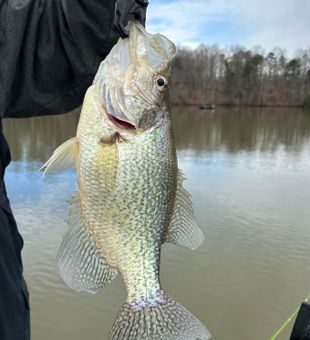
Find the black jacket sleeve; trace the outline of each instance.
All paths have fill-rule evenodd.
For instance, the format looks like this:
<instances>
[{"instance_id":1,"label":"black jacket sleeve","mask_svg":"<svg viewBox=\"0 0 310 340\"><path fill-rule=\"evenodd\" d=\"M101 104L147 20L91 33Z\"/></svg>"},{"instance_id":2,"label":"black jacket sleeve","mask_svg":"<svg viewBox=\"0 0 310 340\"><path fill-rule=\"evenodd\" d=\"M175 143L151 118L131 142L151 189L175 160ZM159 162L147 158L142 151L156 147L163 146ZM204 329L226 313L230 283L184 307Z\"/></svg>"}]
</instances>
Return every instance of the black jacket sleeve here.
<instances>
[{"instance_id":1,"label":"black jacket sleeve","mask_svg":"<svg viewBox=\"0 0 310 340\"><path fill-rule=\"evenodd\" d=\"M0 0L0 116L7 117L25 117L63 113L79 106L82 102L86 89L91 83L100 63L104 59L118 39L118 34L113 26L115 0Z\"/></svg>"}]
</instances>

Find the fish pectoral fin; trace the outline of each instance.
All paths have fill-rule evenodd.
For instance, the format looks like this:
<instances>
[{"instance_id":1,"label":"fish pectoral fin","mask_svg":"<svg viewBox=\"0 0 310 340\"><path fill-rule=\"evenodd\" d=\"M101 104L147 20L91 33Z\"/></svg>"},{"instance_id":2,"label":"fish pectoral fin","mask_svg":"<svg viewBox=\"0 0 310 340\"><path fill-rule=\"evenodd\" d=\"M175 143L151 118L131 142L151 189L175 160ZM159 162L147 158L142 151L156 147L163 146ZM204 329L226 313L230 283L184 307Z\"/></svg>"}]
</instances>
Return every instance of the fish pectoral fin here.
<instances>
[{"instance_id":1,"label":"fish pectoral fin","mask_svg":"<svg viewBox=\"0 0 310 340\"><path fill-rule=\"evenodd\" d=\"M170 223L166 237L165 241L188 248L193 250L200 246L204 240L204 236L200 228L199 228L197 220L194 214L194 211L190 195L183 187L183 182L185 178L180 169L178 175L176 196L174 208Z\"/></svg>"},{"instance_id":2,"label":"fish pectoral fin","mask_svg":"<svg viewBox=\"0 0 310 340\"><path fill-rule=\"evenodd\" d=\"M77 291L85 291L91 293L95 293L101 289L116 277L118 270L110 266L105 259L102 254L97 248L95 242L87 230L82 221L80 203L80 195L78 191L72 199L69 205L68 223L70 228L64 237L63 241L58 252L57 258L58 272L63 281L71 288Z\"/></svg>"},{"instance_id":3,"label":"fish pectoral fin","mask_svg":"<svg viewBox=\"0 0 310 340\"><path fill-rule=\"evenodd\" d=\"M77 137L73 137L58 147L50 158L39 170L44 170L43 176L48 172L59 171L75 167L79 156L79 140Z\"/></svg>"}]
</instances>

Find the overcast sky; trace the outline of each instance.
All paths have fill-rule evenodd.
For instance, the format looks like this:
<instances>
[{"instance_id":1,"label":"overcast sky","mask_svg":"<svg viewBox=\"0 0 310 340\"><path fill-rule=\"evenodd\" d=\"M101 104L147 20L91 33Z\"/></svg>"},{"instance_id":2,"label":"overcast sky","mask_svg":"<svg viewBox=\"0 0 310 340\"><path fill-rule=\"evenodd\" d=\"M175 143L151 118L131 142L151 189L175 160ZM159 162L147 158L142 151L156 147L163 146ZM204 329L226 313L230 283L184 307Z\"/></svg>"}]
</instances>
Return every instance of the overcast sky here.
<instances>
[{"instance_id":1,"label":"overcast sky","mask_svg":"<svg viewBox=\"0 0 310 340\"><path fill-rule=\"evenodd\" d=\"M158 32L167 36L178 45L196 46L200 43L215 44L223 46L239 45L250 48L260 44L267 51L276 46L286 48L290 55L299 48L310 48L310 0L150 0L147 21L147 27L150 32Z\"/></svg>"}]
</instances>

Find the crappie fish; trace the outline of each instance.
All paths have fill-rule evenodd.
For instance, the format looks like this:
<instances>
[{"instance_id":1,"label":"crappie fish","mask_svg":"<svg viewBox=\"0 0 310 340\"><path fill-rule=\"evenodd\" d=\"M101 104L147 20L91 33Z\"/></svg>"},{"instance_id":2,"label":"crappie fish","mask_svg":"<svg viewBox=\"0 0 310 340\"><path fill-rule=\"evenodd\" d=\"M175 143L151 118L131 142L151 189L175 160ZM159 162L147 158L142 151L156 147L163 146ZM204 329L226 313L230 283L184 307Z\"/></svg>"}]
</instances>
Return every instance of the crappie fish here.
<instances>
[{"instance_id":1,"label":"crappie fish","mask_svg":"<svg viewBox=\"0 0 310 340\"><path fill-rule=\"evenodd\" d=\"M131 22L129 26L129 39L120 39L100 66L93 84L86 93L76 136L59 147L45 165L45 172L76 166L77 171L78 191L70 203L68 222L70 228L64 238L58 254L58 270L63 281L74 290L95 293L101 289L120 273L127 289L127 300L118 315L110 333L110 340L130 339L167 340L208 339L210 334L203 324L181 305L162 290L159 279L161 244L168 242L194 249L203 242L203 235L197 224L189 194L182 188L183 176L178 169L169 110L168 86L171 64L176 51L175 45L162 35L151 35L138 23Z\"/></svg>"}]
</instances>

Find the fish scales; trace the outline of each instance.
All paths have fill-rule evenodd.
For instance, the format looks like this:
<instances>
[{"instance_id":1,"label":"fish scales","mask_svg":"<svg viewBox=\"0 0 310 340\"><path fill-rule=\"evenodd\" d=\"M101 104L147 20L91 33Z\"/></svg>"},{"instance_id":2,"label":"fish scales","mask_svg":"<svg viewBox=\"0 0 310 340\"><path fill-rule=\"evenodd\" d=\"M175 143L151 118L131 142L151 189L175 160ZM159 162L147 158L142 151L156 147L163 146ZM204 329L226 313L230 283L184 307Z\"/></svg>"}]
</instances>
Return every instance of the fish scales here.
<instances>
[{"instance_id":1,"label":"fish scales","mask_svg":"<svg viewBox=\"0 0 310 340\"><path fill-rule=\"evenodd\" d=\"M168 85L171 63L175 53L175 46L164 36L148 34L139 23L130 23L129 28L129 39L120 40L100 67L94 82L86 93L76 136L59 147L45 165L46 171L61 169L72 166L76 167L78 190L69 206L68 223L70 227L58 252L58 266L59 274L67 285L75 290L95 293L106 285L119 273L123 278L127 292L127 299L116 319L109 336L110 340L135 339L155 340L159 339L170 340L209 339L210 334L203 324L192 314L167 294L162 288L159 280L161 247L164 241L194 249L203 242L203 235L197 224L189 194L182 186L184 177L178 168L169 108Z\"/></svg>"},{"instance_id":2,"label":"fish scales","mask_svg":"<svg viewBox=\"0 0 310 340\"><path fill-rule=\"evenodd\" d=\"M161 244L167 230L173 208L176 186L176 158L172 142L170 124L167 118L160 127L153 129L146 134L138 135L129 143L116 141L110 144L98 143L97 139L81 136L80 162L78 169L80 186L87 194L83 201L82 216L83 220L89 221L88 227L92 233L96 235L96 244L102 251L104 256L108 262L119 270L123 277L129 293L127 301L145 299L151 294L155 294L158 287L158 267ZM143 282L138 278L143 277Z\"/></svg>"}]
</instances>

